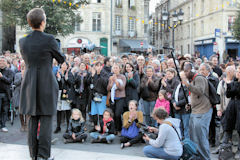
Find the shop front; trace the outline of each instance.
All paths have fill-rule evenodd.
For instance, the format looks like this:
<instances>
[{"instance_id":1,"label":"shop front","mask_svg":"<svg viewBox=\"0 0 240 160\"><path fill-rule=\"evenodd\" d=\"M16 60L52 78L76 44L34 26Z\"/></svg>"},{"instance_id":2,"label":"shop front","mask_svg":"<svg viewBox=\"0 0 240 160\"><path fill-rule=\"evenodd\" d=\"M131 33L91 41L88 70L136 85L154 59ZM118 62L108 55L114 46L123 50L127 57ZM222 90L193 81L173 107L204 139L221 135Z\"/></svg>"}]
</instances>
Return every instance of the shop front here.
<instances>
[{"instance_id":1,"label":"shop front","mask_svg":"<svg viewBox=\"0 0 240 160\"><path fill-rule=\"evenodd\" d=\"M235 59L240 56L240 42L234 39L232 38L234 37L227 37L225 38L226 46L226 52L228 56L233 58Z\"/></svg>"},{"instance_id":2,"label":"shop front","mask_svg":"<svg viewBox=\"0 0 240 160\"><path fill-rule=\"evenodd\" d=\"M204 56L208 58L209 59L214 53L215 55L214 48L215 38L208 38L210 39L196 40L194 43L195 48L195 52L199 52L200 53L200 57Z\"/></svg>"}]
</instances>

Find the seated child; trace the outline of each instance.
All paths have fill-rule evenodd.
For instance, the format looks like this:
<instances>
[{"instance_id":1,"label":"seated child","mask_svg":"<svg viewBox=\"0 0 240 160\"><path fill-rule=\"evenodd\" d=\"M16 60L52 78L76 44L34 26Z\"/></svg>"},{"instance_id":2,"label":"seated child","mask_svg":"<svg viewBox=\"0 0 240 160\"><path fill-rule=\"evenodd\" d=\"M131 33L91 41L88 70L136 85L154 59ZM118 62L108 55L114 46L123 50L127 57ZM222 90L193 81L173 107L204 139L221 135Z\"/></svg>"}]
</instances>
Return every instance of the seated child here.
<instances>
[{"instance_id":1,"label":"seated child","mask_svg":"<svg viewBox=\"0 0 240 160\"><path fill-rule=\"evenodd\" d=\"M88 134L84 133L84 128L85 122L82 115L81 111L78 109L72 109L72 114L69 123L68 132L63 135L64 141L64 143L70 143L79 142L83 142L87 139L87 135Z\"/></svg>"},{"instance_id":2,"label":"seated child","mask_svg":"<svg viewBox=\"0 0 240 160\"><path fill-rule=\"evenodd\" d=\"M106 108L103 114L103 119L99 121L100 125L95 126L95 128L97 131L98 132L94 132L90 133L90 137L92 138L92 143L96 143L107 142L109 145L113 141L115 137L114 132L115 132L115 128L113 118L113 114L111 110L112 109Z\"/></svg>"}]
</instances>

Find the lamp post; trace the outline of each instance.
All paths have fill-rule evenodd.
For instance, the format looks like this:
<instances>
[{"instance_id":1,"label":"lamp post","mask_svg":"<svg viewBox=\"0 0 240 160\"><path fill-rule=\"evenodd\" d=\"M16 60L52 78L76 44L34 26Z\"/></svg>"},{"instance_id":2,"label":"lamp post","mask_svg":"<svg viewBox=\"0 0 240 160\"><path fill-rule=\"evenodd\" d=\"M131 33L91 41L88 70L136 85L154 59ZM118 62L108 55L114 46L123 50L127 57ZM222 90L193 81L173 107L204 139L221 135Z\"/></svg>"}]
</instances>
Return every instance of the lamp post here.
<instances>
[{"instance_id":1,"label":"lamp post","mask_svg":"<svg viewBox=\"0 0 240 160\"><path fill-rule=\"evenodd\" d=\"M176 27L181 24L183 20L183 16L184 14L181 8L179 11L180 12L174 11L173 15L172 13L172 17L173 25L172 26L168 26L169 29L172 29L172 48L174 48L174 32ZM162 21L167 24L168 24L169 19L170 20L169 14L165 9L162 13Z\"/></svg>"}]
</instances>

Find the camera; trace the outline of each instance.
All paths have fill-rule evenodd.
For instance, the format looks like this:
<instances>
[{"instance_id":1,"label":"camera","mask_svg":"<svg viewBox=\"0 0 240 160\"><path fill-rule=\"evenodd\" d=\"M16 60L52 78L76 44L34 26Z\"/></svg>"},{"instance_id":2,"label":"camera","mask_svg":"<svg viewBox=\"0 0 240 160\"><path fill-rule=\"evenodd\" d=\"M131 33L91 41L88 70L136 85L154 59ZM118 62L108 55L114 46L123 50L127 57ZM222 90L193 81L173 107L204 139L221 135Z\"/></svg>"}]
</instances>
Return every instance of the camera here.
<instances>
[{"instance_id":1,"label":"camera","mask_svg":"<svg viewBox=\"0 0 240 160\"><path fill-rule=\"evenodd\" d=\"M150 127L142 123L138 123L141 125L140 131L138 131L144 135L146 135L152 139L156 139L158 136L158 134L149 132L148 129Z\"/></svg>"}]
</instances>

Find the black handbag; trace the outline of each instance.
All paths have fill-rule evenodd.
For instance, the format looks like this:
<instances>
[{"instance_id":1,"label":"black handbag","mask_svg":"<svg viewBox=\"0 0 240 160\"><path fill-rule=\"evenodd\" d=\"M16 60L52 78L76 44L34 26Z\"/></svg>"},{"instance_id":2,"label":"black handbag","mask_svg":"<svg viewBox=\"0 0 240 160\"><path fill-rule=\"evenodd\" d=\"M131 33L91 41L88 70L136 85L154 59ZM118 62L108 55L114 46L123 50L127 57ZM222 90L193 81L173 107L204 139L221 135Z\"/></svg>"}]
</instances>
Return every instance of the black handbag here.
<instances>
[{"instance_id":1,"label":"black handbag","mask_svg":"<svg viewBox=\"0 0 240 160\"><path fill-rule=\"evenodd\" d=\"M97 103L101 103L102 101L102 99L103 95L99 93L95 92L93 95L93 101L95 101Z\"/></svg>"}]
</instances>

